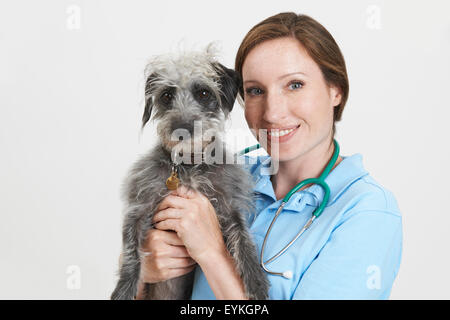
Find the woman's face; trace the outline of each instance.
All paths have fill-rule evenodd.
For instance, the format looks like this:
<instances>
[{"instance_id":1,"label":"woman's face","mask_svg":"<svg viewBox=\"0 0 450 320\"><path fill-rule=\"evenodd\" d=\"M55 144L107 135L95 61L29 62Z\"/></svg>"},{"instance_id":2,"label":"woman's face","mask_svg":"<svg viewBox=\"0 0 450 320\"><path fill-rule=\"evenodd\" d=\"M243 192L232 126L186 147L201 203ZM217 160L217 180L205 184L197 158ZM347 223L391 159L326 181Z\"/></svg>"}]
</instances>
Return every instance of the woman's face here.
<instances>
[{"instance_id":1,"label":"woman's face","mask_svg":"<svg viewBox=\"0 0 450 320\"><path fill-rule=\"evenodd\" d=\"M319 144L331 139L333 120L333 107L340 103L341 96L339 90L333 87L328 87L318 66L296 39L286 37L263 42L251 50L245 59L242 69L245 109L245 116L248 124L259 141L259 129L267 129L267 152L273 157L278 157L278 161L286 161L302 156ZM278 141L278 155L271 147L275 148Z\"/></svg>"}]
</instances>

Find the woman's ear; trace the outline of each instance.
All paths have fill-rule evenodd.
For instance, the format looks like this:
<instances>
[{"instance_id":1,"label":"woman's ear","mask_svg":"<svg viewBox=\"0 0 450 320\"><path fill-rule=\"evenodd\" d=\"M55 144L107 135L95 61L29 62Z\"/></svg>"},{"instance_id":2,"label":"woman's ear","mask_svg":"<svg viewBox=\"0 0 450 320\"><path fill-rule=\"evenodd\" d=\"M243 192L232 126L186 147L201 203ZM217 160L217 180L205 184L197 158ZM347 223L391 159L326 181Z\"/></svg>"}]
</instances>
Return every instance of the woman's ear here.
<instances>
[{"instance_id":1,"label":"woman's ear","mask_svg":"<svg viewBox=\"0 0 450 320\"><path fill-rule=\"evenodd\" d=\"M329 89L330 98L332 103L332 107L334 107L338 106L341 102L342 98L342 94L340 88L334 85L331 85Z\"/></svg>"}]
</instances>

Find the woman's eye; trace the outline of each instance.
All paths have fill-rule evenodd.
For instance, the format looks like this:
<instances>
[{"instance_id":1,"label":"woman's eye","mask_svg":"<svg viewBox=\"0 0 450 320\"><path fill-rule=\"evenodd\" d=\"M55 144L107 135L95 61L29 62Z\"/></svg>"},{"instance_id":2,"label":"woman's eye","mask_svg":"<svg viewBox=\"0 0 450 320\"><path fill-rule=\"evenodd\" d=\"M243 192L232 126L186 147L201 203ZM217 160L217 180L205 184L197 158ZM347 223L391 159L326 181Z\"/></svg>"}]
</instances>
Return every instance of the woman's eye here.
<instances>
[{"instance_id":1,"label":"woman's eye","mask_svg":"<svg viewBox=\"0 0 450 320\"><path fill-rule=\"evenodd\" d=\"M296 90L294 89L298 89L302 87L303 85L303 83L296 81L298 82L293 82L290 84L289 85L290 88Z\"/></svg>"},{"instance_id":2,"label":"woman's eye","mask_svg":"<svg viewBox=\"0 0 450 320\"><path fill-rule=\"evenodd\" d=\"M262 91L261 89L256 87L254 87L246 89L246 93L250 95L259 95L263 92Z\"/></svg>"}]
</instances>

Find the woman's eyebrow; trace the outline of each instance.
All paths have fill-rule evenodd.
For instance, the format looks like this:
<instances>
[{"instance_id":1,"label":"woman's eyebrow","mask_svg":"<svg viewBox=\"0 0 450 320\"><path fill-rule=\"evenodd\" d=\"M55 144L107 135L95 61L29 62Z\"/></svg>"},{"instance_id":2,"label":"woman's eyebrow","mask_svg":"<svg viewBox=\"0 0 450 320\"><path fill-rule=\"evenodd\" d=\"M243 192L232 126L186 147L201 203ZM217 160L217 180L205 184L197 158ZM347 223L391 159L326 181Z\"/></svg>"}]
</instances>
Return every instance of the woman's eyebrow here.
<instances>
[{"instance_id":1,"label":"woman's eyebrow","mask_svg":"<svg viewBox=\"0 0 450 320\"><path fill-rule=\"evenodd\" d=\"M279 80L288 76L296 74L302 74L306 76L308 76L304 73L299 71L295 72L294 72L283 75L278 78L278 80Z\"/></svg>"},{"instance_id":2,"label":"woman's eyebrow","mask_svg":"<svg viewBox=\"0 0 450 320\"><path fill-rule=\"evenodd\" d=\"M306 76L308 76L304 73L299 71L296 72L288 73L281 76L276 79L279 80L280 80L286 77L297 74L302 74ZM258 83L258 81L256 80L248 80L244 81L244 84L249 82L253 82Z\"/></svg>"}]
</instances>

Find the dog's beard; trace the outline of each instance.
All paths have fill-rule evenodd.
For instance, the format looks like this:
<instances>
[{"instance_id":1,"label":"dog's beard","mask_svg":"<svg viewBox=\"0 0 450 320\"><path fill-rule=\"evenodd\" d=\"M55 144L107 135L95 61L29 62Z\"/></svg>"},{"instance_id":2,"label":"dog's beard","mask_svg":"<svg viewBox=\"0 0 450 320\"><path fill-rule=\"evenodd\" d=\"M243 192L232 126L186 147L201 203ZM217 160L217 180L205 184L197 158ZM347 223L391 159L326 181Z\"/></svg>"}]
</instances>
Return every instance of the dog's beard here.
<instances>
[{"instance_id":1,"label":"dog's beard","mask_svg":"<svg viewBox=\"0 0 450 320\"><path fill-rule=\"evenodd\" d=\"M171 160L175 163L180 163L195 164L204 162L206 155L207 151L214 147L214 141L208 140L204 140L201 136L195 139L181 140L170 140L162 141L165 147L171 154Z\"/></svg>"},{"instance_id":2,"label":"dog's beard","mask_svg":"<svg viewBox=\"0 0 450 320\"><path fill-rule=\"evenodd\" d=\"M204 162L211 163L222 163L224 151L224 146L222 142L224 137L223 126L217 127L216 121L211 123L207 122L194 121L194 128L193 132L181 127L171 132L170 125L171 121L161 121L157 127L157 133L161 141L164 148L171 153L171 159L174 163L197 164Z\"/></svg>"},{"instance_id":3,"label":"dog's beard","mask_svg":"<svg viewBox=\"0 0 450 320\"><path fill-rule=\"evenodd\" d=\"M182 163L187 164L197 164L206 163L210 164L214 163L219 164L223 164L225 160L224 159L225 152L224 148L225 146L221 138L216 135L214 138L200 136L193 139L179 141L169 140L164 141L165 148L171 153L171 161L178 164Z\"/></svg>"}]
</instances>

